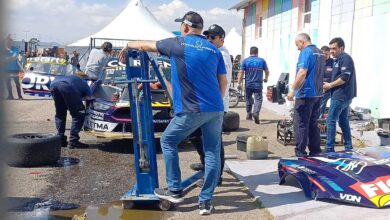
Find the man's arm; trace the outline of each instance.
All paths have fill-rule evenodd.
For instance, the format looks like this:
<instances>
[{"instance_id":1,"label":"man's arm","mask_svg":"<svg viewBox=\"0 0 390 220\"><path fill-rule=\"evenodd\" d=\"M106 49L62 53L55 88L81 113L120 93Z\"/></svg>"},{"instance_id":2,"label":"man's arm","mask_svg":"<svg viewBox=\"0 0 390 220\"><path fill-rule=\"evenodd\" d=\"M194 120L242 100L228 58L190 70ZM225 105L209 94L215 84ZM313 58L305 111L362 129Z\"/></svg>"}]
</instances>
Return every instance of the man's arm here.
<instances>
[{"instance_id":1,"label":"man's arm","mask_svg":"<svg viewBox=\"0 0 390 220\"><path fill-rule=\"evenodd\" d=\"M228 82L227 81L226 74L218 74L218 81L221 94L221 97L224 97L225 96L225 92L227 87Z\"/></svg>"},{"instance_id":2,"label":"man's arm","mask_svg":"<svg viewBox=\"0 0 390 220\"><path fill-rule=\"evenodd\" d=\"M298 72L294 82L288 93L287 98L290 101L292 101L294 97L294 94L295 90L299 89L302 85L306 77L307 71L307 69L300 68Z\"/></svg>"},{"instance_id":3,"label":"man's arm","mask_svg":"<svg viewBox=\"0 0 390 220\"><path fill-rule=\"evenodd\" d=\"M130 41L127 43L127 47L123 48L119 54L119 61L123 63L127 62L126 61L126 56L128 48L137 49L143 51L154 52L158 52L157 50L156 41Z\"/></svg>"},{"instance_id":4,"label":"man's arm","mask_svg":"<svg viewBox=\"0 0 390 220\"><path fill-rule=\"evenodd\" d=\"M345 81L341 78L336 79L335 81L328 83L329 82L324 82L323 87L324 90L327 91L332 88L339 86L340 86L346 83L346 81Z\"/></svg>"},{"instance_id":5,"label":"man's arm","mask_svg":"<svg viewBox=\"0 0 390 220\"><path fill-rule=\"evenodd\" d=\"M240 70L238 74L238 87L239 89L242 88L242 79L244 74L244 70Z\"/></svg>"},{"instance_id":6,"label":"man's arm","mask_svg":"<svg viewBox=\"0 0 390 220\"><path fill-rule=\"evenodd\" d=\"M269 75L270 73L268 69L264 71L265 73L265 75L264 82L268 82Z\"/></svg>"}]
</instances>

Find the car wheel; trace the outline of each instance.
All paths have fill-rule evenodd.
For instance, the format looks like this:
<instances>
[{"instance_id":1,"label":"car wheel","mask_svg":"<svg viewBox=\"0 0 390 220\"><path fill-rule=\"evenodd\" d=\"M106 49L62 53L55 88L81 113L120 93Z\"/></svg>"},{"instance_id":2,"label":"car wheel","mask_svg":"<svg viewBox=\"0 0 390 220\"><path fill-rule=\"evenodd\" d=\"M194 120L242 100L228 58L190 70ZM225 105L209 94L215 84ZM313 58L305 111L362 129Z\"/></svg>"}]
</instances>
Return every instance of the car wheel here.
<instances>
[{"instance_id":1,"label":"car wheel","mask_svg":"<svg viewBox=\"0 0 390 220\"><path fill-rule=\"evenodd\" d=\"M239 95L235 92L229 91L229 107L233 108L237 106L239 103Z\"/></svg>"},{"instance_id":2,"label":"car wheel","mask_svg":"<svg viewBox=\"0 0 390 220\"><path fill-rule=\"evenodd\" d=\"M60 159L61 149L61 143L60 136L52 134L44 133L21 133L9 136L7 140L7 147L6 154L7 152L6 162L9 166L22 167L29 167L50 165L56 163Z\"/></svg>"},{"instance_id":3,"label":"car wheel","mask_svg":"<svg viewBox=\"0 0 390 220\"><path fill-rule=\"evenodd\" d=\"M225 132L230 131L234 131L238 129L239 127L240 119L239 114L235 112L229 111L224 115L223 122L223 131Z\"/></svg>"}]
</instances>

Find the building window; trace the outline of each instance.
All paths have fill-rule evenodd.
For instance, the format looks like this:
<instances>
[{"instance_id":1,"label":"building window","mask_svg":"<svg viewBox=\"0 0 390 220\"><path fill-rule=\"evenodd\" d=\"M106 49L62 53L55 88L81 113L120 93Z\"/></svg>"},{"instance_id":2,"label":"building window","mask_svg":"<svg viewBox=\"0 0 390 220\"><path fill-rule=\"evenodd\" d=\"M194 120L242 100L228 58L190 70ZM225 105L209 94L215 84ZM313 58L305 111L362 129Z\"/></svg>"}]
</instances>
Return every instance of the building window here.
<instances>
[{"instance_id":1,"label":"building window","mask_svg":"<svg viewBox=\"0 0 390 220\"><path fill-rule=\"evenodd\" d=\"M262 18L260 15L259 20L259 24L258 33L258 37L261 38L262 36Z\"/></svg>"},{"instance_id":2,"label":"building window","mask_svg":"<svg viewBox=\"0 0 390 220\"><path fill-rule=\"evenodd\" d=\"M305 0L304 8L303 12L305 13L303 13L304 19L304 26L309 25L311 21L311 6L312 0Z\"/></svg>"}]
</instances>

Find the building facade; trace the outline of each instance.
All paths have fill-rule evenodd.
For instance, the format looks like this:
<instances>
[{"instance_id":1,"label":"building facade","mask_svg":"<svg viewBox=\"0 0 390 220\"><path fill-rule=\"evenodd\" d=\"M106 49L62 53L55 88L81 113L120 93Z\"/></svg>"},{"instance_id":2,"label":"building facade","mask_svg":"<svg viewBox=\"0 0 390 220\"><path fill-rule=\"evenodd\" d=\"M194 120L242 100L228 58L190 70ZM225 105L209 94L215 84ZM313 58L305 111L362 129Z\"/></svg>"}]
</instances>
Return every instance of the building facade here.
<instances>
[{"instance_id":1,"label":"building facade","mask_svg":"<svg viewBox=\"0 0 390 220\"><path fill-rule=\"evenodd\" d=\"M390 118L390 100L387 96L390 85L390 73L386 72L390 69L390 62L387 53L390 49L390 11L390 0L244 0L231 8L244 11L243 28L243 57L247 57L251 46L259 46L259 55L266 59L271 72L270 82L275 83L281 72L289 72L291 83L296 71L296 64L299 53L295 46L294 40L297 33L306 32L311 36L313 43L320 47L327 45L333 37L342 37L346 45L345 51L351 55L355 62L358 84L358 97L354 100L352 105L371 109L374 117L381 118Z\"/></svg>"}]
</instances>

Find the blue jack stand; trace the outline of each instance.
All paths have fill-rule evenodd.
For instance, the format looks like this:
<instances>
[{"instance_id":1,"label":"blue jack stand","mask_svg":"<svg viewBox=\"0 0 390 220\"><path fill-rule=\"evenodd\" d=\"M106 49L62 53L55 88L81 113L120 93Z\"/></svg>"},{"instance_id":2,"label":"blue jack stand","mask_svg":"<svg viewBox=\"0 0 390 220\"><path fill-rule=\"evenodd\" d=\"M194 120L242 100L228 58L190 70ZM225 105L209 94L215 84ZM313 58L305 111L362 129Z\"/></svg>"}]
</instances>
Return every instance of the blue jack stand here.
<instances>
[{"instance_id":1,"label":"blue jack stand","mask_svg":"<svg viewBox=\"0 0 390 220\"><path fill-rule=\"evenodd\" d=\"M164 211L169 210L172 204L166 200L162 200L154 195L154 189L159 187L154 131L153 128L153 116L152 112L150 88L149 83L158 81L150 78L149 69L151 65L165 90L167 88L165 78L160 72L155 58L151 59L147 53L136 50L129 50L127 55L126 64L127 81L122 81L117 83L128 83L129 99L131 108L133 140L135 170L136 176L136 185L121 197L124 209L131 209L136 204L144 205L153 203L158 204L159 208ZM203 171L199 171L194 174L182 182L182 188L186 189L205 175ZM138 83L142 84L142 91L138 93ZM139 59L140 65L135 65Z\"/></svg>"}]
</instances>

